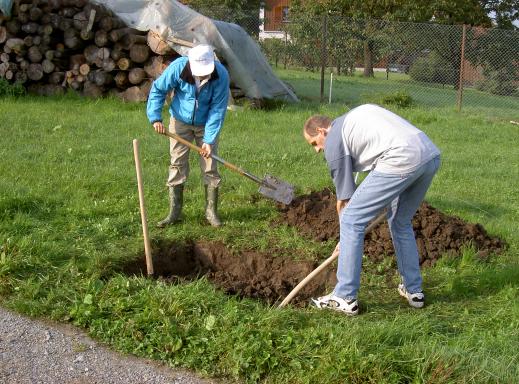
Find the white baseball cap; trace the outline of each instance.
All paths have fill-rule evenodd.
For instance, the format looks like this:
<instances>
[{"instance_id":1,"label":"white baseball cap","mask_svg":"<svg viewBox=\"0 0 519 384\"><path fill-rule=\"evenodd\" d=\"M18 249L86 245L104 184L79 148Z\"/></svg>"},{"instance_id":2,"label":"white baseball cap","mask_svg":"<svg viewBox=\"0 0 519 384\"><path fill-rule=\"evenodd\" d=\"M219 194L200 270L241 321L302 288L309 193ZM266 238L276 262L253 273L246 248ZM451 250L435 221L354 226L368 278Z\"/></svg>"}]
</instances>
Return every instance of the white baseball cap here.
<instances>
[{"instance_id":1,"label":"white baseball cap","mask_svg":"<svg viewBox=\"0 0 519 384\"><path fill-rule=\"evenodd\" d=\"M203 45L198 45L190 49L188 53L188 57L192 74L195 76L205 76L211 74L214 70L214 51L213 46L201 44Z\"/></svg>"}]
</instances>

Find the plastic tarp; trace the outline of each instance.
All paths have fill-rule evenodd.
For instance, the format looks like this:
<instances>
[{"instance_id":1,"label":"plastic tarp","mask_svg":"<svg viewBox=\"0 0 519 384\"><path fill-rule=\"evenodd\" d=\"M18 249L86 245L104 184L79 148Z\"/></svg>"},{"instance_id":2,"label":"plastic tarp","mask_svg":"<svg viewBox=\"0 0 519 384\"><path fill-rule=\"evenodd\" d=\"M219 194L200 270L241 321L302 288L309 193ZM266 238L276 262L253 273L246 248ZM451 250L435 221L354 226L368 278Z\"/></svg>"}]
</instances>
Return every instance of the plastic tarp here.
<instances>
[{"instance_id":1,"label":"plastic tarp","mask_svg":"<svg viewBox=\"0 0 519 384\"><path fill-rule=\"evenodd\" d=\"M210 44L215 48L218 58L226 64L229 71L232 83L243 91L247 97L252 98L283 99L289 101L298 101L297 96L273 72L261 51L258 44L238 25L211 19L174 0L94 0L93 2L105 6L118 16L130 27L143 31L153 30L177 52L186 57L189 47L175 43L175 39L196 43Z\"/></svg>"},{"instance_id":2,"label":"plastic tarp","mask_svg":"<svg viewBox=\"0 0 519 384\"><path fill-rule=\"evenodd\" d=\"M13 4L13 0L0 0L0 12L4 14L6 16L10 16L11 14L11 9Z\"/></svg>"}]
</instances>

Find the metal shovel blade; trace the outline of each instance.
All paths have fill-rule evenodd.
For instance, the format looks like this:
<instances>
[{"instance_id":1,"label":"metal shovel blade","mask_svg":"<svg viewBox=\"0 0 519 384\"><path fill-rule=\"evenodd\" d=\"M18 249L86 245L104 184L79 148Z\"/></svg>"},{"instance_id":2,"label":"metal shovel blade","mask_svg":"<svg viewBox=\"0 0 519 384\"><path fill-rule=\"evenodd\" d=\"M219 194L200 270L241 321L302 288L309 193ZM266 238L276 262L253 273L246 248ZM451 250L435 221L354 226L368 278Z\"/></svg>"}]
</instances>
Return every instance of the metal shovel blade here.
<instances>
[{"instance_id":1,"label":"metal shovel blade","mask_svg":"<svg viewBox=\"0 0 519 384\"><path fill-rule=\"evenodd\" d=\"M265 177L259 189L259 193L260 193L279 202L283 203L287 205L291 203L294 197L294 187L291 185L273 176L269 175L265 175Z\"/></svg>"}]
</instances>

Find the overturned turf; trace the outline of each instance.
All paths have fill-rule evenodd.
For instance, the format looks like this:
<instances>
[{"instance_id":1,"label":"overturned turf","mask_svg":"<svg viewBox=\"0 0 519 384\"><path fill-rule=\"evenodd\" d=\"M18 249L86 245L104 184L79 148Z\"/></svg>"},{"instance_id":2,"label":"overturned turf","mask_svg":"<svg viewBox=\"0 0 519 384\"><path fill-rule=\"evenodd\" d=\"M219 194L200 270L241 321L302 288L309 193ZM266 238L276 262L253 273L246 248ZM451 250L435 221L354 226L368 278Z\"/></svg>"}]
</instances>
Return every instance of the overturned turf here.
<instances>
[{"instance_id":1,"label":"overturned turf","mask_svg":"<svg viewBox=\"0 0 519 384\"><path fill-rule=\"evenodd\" d=\"M433 266L442 255L459 256L465 246L474 246L480 258L486 258L493 253L499 253L505 247L505 243L498 238L489 236L482 225L465 222L457 217L447 215L437 210L424 201L413 219L413 226L420 256L420 265L425 266ZM278 207L282 215L276 222L296 227L302 236L322 242L330 239L338 241L339 237L339 223L336 208L336 197L332 191L327 189L296 197L290 205ZM394 251L387 222L383 222L366 235L364 253L371 259L378 261L385 256L393 255Z\"/></svg>"}]
</instances>

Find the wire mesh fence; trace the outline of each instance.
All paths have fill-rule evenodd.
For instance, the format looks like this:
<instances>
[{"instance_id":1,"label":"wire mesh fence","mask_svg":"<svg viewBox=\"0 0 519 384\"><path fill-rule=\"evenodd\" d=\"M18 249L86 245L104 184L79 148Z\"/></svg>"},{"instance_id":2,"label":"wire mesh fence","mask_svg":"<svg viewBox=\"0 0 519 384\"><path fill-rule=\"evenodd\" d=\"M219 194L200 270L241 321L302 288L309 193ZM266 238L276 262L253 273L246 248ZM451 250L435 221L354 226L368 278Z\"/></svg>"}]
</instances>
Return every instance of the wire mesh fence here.
<instances>
[{"instance_id":1,"label":"wire mesh fence","mask_svg":"<svg viewBox=\"0 0 519 384\"><path fill-rule=\"evenodd\" d=\"M519 107L519 31L420 23L406 23L375 20L357 20L327 16L314 23L296 21L282 25L282 38L264 38L259 41L270 62L279 68L312 71L328 71L338 75L352 76L359 73L366 78L374 77L388 81L393 80L391 84L394 91L406 91L419 100L425 100L428 96L433 104L453 104L461 108L464 100L471 105L489 103L489 96L494 95L511 99L493 98L494 102L514 103ZM320 99L324 98L324 87L320 86Z\"/></svg>"},{"instance_id":2,"label":"wire mesh fence","mask_svg":"<svg viewBox=\"0 0 519 384\"><path fill-rule=\"evenodd\" d=\"M519 31L445 24L398 22L376 20L361 20L329 15L318 17L303 16L286 19L280 16L275 20L268 20L268 15L247 15L223 11L224 7L200 10L207 16L238 24L257 40L269 62L281 77L291 81L294 71L316 74L311 79L319 83L303 88L303 98L325 101L352 102L384 97L404 102L406 98L420 104L431 106L452 106L458 108L502 107L519 112ZM266 24L273 30L265 31Z\"/></svg>"}]
</instances>

